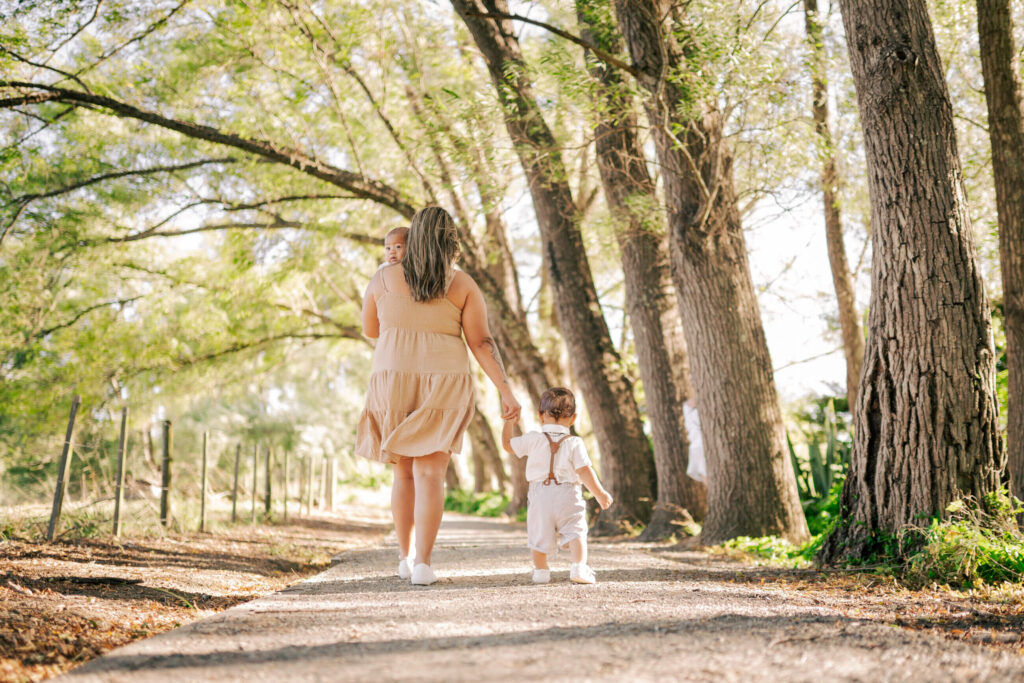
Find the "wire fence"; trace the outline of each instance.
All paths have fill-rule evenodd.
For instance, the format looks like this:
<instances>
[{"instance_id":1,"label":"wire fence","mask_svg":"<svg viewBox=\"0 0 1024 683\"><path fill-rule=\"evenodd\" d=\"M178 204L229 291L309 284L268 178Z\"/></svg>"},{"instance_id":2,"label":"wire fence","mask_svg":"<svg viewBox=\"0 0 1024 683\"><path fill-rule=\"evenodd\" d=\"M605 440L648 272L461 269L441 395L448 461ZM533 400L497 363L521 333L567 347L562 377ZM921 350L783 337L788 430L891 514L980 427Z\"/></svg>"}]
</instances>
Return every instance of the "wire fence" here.
<instances>
[{"instance_id":1,"label":"wire fence","mask_svg":"<svg viewBox=\"0 0 1024 683\"><path fill-rule=\"evenodd\" d=\"M188 429L177 435L173 419L132 430L128 408L122 409L114 421L81 416L79 396L73 397L63 438L50 440L46 453L22 454L21 464L3 471L3 488L12 499L0 521L0 539L21 536L41 536L52 542L65 537L110 533L115 536L154 532L158 529L177 531L209 531L213 525L287 520L292 516L336 509L340 472L347 459L343 455L297 454L278 439L241 436L216 429Z\"/></svg>"}]
</instances>

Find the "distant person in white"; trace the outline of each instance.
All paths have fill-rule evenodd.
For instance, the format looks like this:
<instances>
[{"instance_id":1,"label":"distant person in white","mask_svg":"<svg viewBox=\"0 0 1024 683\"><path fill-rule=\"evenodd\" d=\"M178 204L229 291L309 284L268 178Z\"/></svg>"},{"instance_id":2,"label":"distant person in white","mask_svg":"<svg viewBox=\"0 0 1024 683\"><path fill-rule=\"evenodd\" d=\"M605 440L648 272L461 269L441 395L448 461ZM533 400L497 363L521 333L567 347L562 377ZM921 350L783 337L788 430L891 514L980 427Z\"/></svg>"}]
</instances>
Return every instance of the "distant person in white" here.
<instances>
[{"instance_id":1,"label":"distant person in white","mask_svg":"<svg viewBox=\"0 0 1024 683\"><path fill-rule=\"evenodd\" d=\"M697 410L690 401L686 401L683 406L685 425L690 442L688 464L686 473L690 478L706 483L706 464L699 416Z\"/></svg>"}]
</instances>

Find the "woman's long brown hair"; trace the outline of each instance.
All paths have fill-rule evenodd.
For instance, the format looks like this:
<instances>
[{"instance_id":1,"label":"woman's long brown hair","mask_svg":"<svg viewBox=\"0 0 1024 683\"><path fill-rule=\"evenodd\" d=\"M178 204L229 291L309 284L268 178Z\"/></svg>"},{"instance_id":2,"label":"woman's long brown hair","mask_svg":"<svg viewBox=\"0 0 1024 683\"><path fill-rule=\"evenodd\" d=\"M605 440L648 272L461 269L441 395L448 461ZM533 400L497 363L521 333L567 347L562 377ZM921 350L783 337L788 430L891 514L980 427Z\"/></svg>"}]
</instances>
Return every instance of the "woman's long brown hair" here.
<instances>
[{"instance_id":1,"label":"woman's long brown hair","mask_svg":"<svg viewBox=\"0 0 1024 683\"><path fill-rule=\"evenodd\" d=\"M402 262L405 278L415 302L424 302L433 300L444 296L455 261L459 254L458 234L453 219L442 207L427 207L418 211L412 219L407 237L406 252Z\"/></svg>"}]
</instances>

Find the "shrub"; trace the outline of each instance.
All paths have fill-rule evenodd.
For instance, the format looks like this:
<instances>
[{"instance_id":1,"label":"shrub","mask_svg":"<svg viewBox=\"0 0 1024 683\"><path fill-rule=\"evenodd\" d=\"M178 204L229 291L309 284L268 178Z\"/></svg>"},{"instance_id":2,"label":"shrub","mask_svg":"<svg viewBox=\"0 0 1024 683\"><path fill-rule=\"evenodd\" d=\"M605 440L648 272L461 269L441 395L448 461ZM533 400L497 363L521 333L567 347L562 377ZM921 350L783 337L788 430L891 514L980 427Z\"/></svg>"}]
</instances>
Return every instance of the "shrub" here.
<instances>
[{"instance_id":1,"label":"shrub","mask_svg":"<svg viewBox=\"0 0 1024 683\"><path fill-rule=\"evenodd\" d=\"M838 515L840 494L849 462L851 445L844 435L848 436L845 425L838 417L834 398L823 398L814 403L811 410L805 411L799 418L804 425L802 430L807 443L807 457L803 458L799 456L787 430L786 438L790 458L797 484L800 499L811 535L816 536L831 529Z\"/></svg>"},{"instance_id":2,"label":"shrub","mask_svg":"<svg viewBox=\"0 0 1024 683\"><path fill-rule=\"evenodd\" d=\"M904 573L909 580L917 582L931 582L955 585L994 584L1005 582L1024 583L1024 536L1017 524L1016 515L1024 511L1021 501L1010 498L1005 489L985 496L979 504L971 500L956 500L946 508L947 520L934 519L927 528L904 531L905 547L918 548L907 557Z\"/></svg>"},{"instance_id":3,"label":"shrub","mask_svg":"<svg viewBox=\"0 0 1024 683\"><path fill-rule=\"evenodd\" d=\"M497 517L503 514L509 503L509 498L505 494L494 492L486 492L476 493L455 489L447 492L444 504L444 510L487 517Z\"/></svg>"}]
</instances>

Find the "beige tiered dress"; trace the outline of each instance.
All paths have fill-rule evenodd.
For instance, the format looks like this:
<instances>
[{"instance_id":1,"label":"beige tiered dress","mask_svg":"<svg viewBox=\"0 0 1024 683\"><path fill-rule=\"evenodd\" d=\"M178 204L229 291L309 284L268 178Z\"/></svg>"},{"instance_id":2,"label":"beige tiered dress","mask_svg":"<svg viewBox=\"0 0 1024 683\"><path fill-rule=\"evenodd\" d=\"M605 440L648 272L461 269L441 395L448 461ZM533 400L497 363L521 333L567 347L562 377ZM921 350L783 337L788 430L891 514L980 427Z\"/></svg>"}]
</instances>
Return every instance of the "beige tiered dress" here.
<instances>
[{"instance_id":1,"label":"beige tiered dress","mask_svg":"<svg viewBox=\"0 0 1024 683\"><path fill-rule=\"evenodd\" d=\"M462 338L461 311L445 297L429 302L415 302L411 295L389 291L385 279L386 266L375 275L379 283L376 304L380 328L365 405L357 427L356 455L382 462L397 462L401 456L418 457L437 452L460 452L464 433L472 418L474 407L474 384L466 345Z\"/></svg>"}]
</instances>

